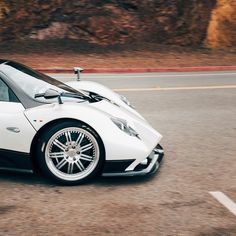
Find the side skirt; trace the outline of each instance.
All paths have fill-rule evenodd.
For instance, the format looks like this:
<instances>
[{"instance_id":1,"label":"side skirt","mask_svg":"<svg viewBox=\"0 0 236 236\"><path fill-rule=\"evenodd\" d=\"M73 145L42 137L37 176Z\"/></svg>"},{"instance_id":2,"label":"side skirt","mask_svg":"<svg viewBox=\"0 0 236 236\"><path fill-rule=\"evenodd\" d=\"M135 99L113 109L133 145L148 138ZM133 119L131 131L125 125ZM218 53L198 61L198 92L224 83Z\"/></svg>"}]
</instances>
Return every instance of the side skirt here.
<instances>
[{"instance_id":1,"label":"side skirt","mask_svg":"<svg viewBox=\"0 0 236 236\"><path fill-rule=\"evenodd\" d=\"M26 153L8 150L2 149L0 149L0 170L10 170L15 171L28 172L32 173L33 172L33 168L29 153Z\"/></svg>"}]
</instances>

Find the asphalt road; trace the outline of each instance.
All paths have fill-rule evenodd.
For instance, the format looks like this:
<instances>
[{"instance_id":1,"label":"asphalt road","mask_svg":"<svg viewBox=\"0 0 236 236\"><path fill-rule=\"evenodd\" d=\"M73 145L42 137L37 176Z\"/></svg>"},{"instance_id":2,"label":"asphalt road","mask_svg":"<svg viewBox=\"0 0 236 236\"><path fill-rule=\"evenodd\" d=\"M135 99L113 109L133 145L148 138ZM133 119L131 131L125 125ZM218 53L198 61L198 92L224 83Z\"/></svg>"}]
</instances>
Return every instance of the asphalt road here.
<instances>
[{"instance_id":1,"label":"asphalt road","mask_svg":"<svg viewBox=\"0 0 236 236\"><path fill-rule=\"evenodd\" d=\"M194 235L209 236L236 235L236 216L231 211L236 201L236 79L236 72L184 73L126 74L110 75L94 74L82 75L82 79L96 81L117 90L128 98L136 108L164 137L161 143L165 149L165 159L158 173L150 178L99 178L92 182L82 186L68 187L55 186L40 177L25 174L5 173L0 173L0 235L165 235ZM229 210L211 195L210 191L219 191L226 195L232 201ZM75 77L72 75L57 75L57 77L65 81Z\"/></svg>"}]
</instances>

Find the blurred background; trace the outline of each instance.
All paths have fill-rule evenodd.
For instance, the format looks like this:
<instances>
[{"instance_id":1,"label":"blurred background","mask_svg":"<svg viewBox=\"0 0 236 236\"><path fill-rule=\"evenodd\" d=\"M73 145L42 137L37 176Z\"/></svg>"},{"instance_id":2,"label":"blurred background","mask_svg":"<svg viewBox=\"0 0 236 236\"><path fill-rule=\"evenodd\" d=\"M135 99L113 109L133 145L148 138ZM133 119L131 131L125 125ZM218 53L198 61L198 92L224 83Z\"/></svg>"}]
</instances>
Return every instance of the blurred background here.
<instances>
[{"instance_id":1,"label":"blurred background","mask_svg":"<svg viewBox=\"0 0 236 236\"><path fill-rule=\"evenodd\" d=\"M137 0L108 0L104 1L92 0L71 1L61 0L0 0L0 49L1 57L20 60L33 66L55 67L57 63L60 67L73 66L78 59L86 67L139 67L180 66L211 65L220 64L228 65L235 64L236 28L236 0L149 0L145 1ZM28 58L36 55L41 57L34 62ZM49 64L44 63L46 57ZM56 53L59 58L53 58ZM143 58L150 61L143 62Z\"/></svg>"}]
</instances>

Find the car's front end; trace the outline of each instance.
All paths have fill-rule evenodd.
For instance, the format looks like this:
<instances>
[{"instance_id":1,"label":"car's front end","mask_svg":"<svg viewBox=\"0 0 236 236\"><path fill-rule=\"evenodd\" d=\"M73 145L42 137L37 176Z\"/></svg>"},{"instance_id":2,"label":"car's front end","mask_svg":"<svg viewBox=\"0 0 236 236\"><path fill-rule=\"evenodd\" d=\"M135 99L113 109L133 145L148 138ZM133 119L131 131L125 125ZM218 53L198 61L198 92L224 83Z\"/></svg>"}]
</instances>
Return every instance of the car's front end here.
<instances>
[{"instance_id":1,"label":"car's front end","mask_svg":"<svg viewBox=\"0 0 236 236\"><path fill-rule=\"evenodd\" d=\"M1 63L0 70L6 86L10 87L17 98L12 104L17 117L22 119L22 125L15 122L16 126L8 132L17 132L13 138L9 138L2 148L27 154L29 162L35 167L40 169L48 177L65 184L77 184L87 180L102 172L104 176L133 176L150 174L157 170L164 155L163 150L159 144L162 137L131 105L127 99L102 85L92 82L73 82L65 84L50 77L39 73L21 64L7 60ZM18 127L22 127L26 135L19 131ZM20 138L23 145L15 145Z\"/></svg>"},{"instance_id":2,"label":"car's front end","mask_svg":"<svg viewBox=\"0 0 236 236\"><path fill-rule=\"evenodd\" d=\"M121 176L125 177L130 176L137 176L150 175L156 172L159 168L162 160L164 156L164 152L162 147L158 144L151 152L146 158L137 164L137 160L136 159L117 161L106 161L103 171L103 176L108 177L112 177Z\"/></svg>"},{"instance_id":3,"label":"car's front end","mask_svg":"<svg viewBox=\"0 0 236 236\"><path fill-rule=\"evenodd\" d=\"M66 83L75 89L88 91L102 96L110 101L113 105L106 102L99 102L92 105L97 108L108 113L115 117L111 117L112 122L117 126L119 130L123 132L121 135L125 134L123 138L114 137L111 151L108 147L105 165L104 164L103 176L133 176L150 174L155 172L159 167L164 155L163 149L159 143L162 137L159 133L150 126L143 116L138 113L130 102L125 96L115 92L103 85L95 82L78 80L76 81L71 81Z\"/></svg>"},{"instance_id":4,"label":"car's front end","mask_svg":"<svg viewBox=\"0 0 236 236\"><path fill-rule=\"evenodd\" d=\"M110 138L111 140L106 140L105 143L111 143L113 144L106 147L106 162L104 167L103 176L133 176L150 174L155 172L159 167L164 155L164 151L160 144L160 140L162 139L162 135L152 128L144 118L140 115L136 115L137 111L133 112L128 109L113 104L107 101L99 101L101 102L90 104L94 107L109 114L110 119L117 129Z\"/></svg>"}]
</instances>

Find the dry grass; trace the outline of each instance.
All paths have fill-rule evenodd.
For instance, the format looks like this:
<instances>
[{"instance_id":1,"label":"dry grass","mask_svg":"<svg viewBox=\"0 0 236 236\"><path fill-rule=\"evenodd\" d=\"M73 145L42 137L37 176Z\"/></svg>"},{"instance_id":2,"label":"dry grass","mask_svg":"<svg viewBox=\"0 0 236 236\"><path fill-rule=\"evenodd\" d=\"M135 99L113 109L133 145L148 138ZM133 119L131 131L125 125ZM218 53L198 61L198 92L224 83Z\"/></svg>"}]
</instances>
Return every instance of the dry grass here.
<instances>
[{"instance_id":1,"label":"dry grass","mask_svg":"<svg viewBox=\"0 0 236 236\"><path fill-rule=\"evenodd\" d=\"M236 1L234 0L217 0L217 5L215 9L213 10L211 20L209 24L206 43L208 47L215 48L222 48L227 47L236 46Z\"/></svg>"},{"instance_id":2,"label":"dry grass","mask_svg":"<svg viewBox=\"0 0 236 236\"><path fill-rule=\"evenodd\" d=\"M4 17L4 14L8 12L9 12L9 10L7 6L4 2L0 1L0 19L1 21Z\"/></svg>"}]
</instances>

